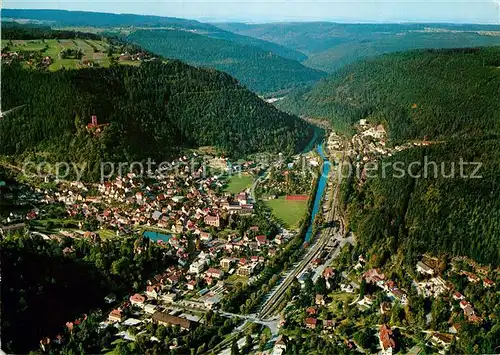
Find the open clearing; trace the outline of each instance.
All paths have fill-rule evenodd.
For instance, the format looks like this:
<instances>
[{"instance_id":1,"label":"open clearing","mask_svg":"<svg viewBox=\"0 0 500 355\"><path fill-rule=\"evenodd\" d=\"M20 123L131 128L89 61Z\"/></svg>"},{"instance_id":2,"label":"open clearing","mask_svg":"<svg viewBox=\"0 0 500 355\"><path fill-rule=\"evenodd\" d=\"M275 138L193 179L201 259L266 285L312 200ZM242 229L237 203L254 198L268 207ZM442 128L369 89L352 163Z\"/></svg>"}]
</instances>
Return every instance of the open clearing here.
<instances>
[{"instance_id":1,"label":"open clearing","mask_svg":"<svg viewBox=\"0 0 500 355\"><path fill-rule=\"evenodd\" d=\"M90 66L95 66L108 67L110 63L107 53L110 45L104 41L84 39L38 39L34 40L15 40L9 41L7 52L38 51L44 56L49 56L52 62L47 69L52 71L62 69L72 69ZM62 59L58 56L63 49L80 49L83 53L82 59ZM120 60L119 64L135 65L139 65L140 61ZM118 59L119 54L115 52L114 56Z\"/></svg>"},{"instance_id":2,"label":"open clearing","mask_svg":"<svg viewBox=\"0 0 500 355\"><path fill-rule=\"evenodd\" d=\"M232 194L236 194L243 191L247 188L251 186L254 179L251 175L247 174L242 174L238 176L236 175L235 175L231 177L225 189L225 191L226 191Z\"/></svg>"},{"instance_id":3,"label":"open clearing","mask_svg":"<svg viewBox=\"0 0 500 355\"><path fill-rule=\"evenodd\" d=\"M305 213L308 205L308 201L300 201L286 200L284 196L271 200L264 201L271 209L273 214L285 227L289 228L294 229L298 228L299 224Z\"/></svg>"}]
</instances>

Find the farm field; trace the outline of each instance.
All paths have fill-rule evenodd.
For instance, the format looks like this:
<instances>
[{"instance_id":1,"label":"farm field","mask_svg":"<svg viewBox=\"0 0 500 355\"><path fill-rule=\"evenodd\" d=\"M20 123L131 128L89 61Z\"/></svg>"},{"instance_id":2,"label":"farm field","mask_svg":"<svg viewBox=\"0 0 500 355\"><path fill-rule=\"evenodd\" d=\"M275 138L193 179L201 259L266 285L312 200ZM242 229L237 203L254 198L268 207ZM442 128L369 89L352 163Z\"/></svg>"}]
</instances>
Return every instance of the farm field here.
<instances>
[{"instance_id":1,"label":"farm field","mask_svg":"<svg viewBox=\"0 0 500 355\"><path fill-rule=\"evenodd\" d=\"M273 200L264 201L271 209L273 214L285 227L289 228L294 229L298 228L299 223L305 214L307 208L308 202L307 200L303 201L286 200L284 196L283 196Z\"/></svg>"},{"instance_id":2,"label":"farm field","mask_svg":"<svg viewBox=\"0 0 500 355\"><path fill-rule=\"evenodd\" d=\"M95 65L105 67L110 66L110 61L107 55L109 48L109 44L103 41L84 39L49 39L41 40L13 40L7 43L8 47L7 52L34 51L40 51L42 55L51 57L51 63L47 69L53 71L58 70L63 68L68 69L72 69ZM71 58L61 59L58 54L65 49L81 50L83 53L82 59L69 59ZM125 60L120 62L120 64L134 65L138 65L139 61ZM114 57L118 60L119 54L115 52Z\"/></svg>"}]
</instances>

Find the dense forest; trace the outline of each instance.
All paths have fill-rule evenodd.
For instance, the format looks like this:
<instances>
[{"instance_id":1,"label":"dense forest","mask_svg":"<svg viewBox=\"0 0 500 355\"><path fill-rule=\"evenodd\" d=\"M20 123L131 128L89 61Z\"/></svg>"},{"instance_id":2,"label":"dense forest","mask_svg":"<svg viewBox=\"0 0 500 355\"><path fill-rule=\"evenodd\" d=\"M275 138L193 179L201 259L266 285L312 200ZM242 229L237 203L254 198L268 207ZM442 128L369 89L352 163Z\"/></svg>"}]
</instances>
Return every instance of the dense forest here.
<instances>
[{"instance_id":1,"label":"dense forest","mask_svg":"<svg viewBox=\"0 0 500 355\"><path fill-rule=\"evenodd\" d=\"M322 52L316 54L312 56L303 63L304 65L331 73L351 63L356 62L365 58L374 57L381 54L417 49L430 49L485 46L500 45L500 37L483 35L473 32L407 32L405 33L397 33L354 41L346 43L342 43Z\"/></svg>"},{"instance_id":2,"label":"dense forest","mask_svg":"<svg viewBox=\"0 0 500 355\"><path fill-rule=\"evenodd\" d=\"M176 28L184 28L188 26L194 29L206 29L209 25L193 20L189 20L178 18L146 15L122 14L95 12L42 9L2 9L2 17L9 19L28 19L55 24L59 26L83 26L106 27L138 26L145 27L153 27L166 26Z\"/></svg>"},{"instance_id":3,"label":"dense forest","mask_svg":"<svg viewBox=\"0 0 500 355\"><path fill-rule=\"evenodd\" d=\"M165 255L163 248L153 243L149 243L149 239L140 237L107 241L64 238L60 240L45 241L40 237L11 236L0 240L2 263L2 280L4 284L1 290L2 308L2 348L10 353L26 353L37 348L38 342L44 336L53 336L64 331L64 325L77 319L82 320L89 310L104 307L104 297L110 292L114 292L119 299L144 287L147 279L159 272L163 272L173 261ZM97 341L97 334L87 334L89 342L75 340L74 349L68 353L95 353L101 349L92 344ZM148 252L138 254L133 251L139 247L145 248Z\"/></svg>"},{"instance_id":4,"label":"dense forest","mask_svg":"<svg viewBox=\"0 0 500 355\"><path fill-rule=\"evenodd\" d=\"M330 120L336 129L347 131L352 125L362 119L366 119L371 123L382 123L388 131L390 140L395 144L411 139L427 137L432 140L448 139L452 137L476 137L485 134L498 134L500 130L500 102L497 98L500 91L500 47L483 48L412 51L385 55L350 65L338 71L316 85L313 89L297 92L278 102L279 107L290 112Z\"/></svg>"},{"instance_id":5,"label":"dense forest","mask_svg":"<svg viewBox=\"0 0 500 355\"><path fill-rule=\"evenodd\" d=\"M108 33L112 32L119 33L122 27L147 27L176 29L192 31L209 37L222 39L244 45L254 46L274 53L285 58L300 61L307 59L307 56L300 52L280 45L275 43L248 36L241 35L228 31L207 23L203 23L193 20L189 20L178 18L129 14L118 14L91 12L56 10L34 10L4 9L2 16L6 19L30 19L48 24L55 27L66 27L70 26L89 27L95 27L98 31L104 30Z\"/></svg>"},{"instance_id":6,"label":"dense forest","mask_svg":"<svg viewBox=\"0 0 500 355\"><path fill-rule=\"evenodd\" d=\"M433 254L446 253L457 256L466 255L481 263L499 266L500 254L500 180L498 176L500 169L500 138L483 138L456 140L452 142L403 151L380 162L389 166L385 178L380 174L361 185L356 180L344 183L344 199L350 228L357 234L363 247L379 257L382 262L401 248L405 251L405 261L410 265L415 265L421 253L428 252ZM396 161L407 167L413 162L421 162L413 171L415 177L406 176L398 179L399 174L394 169ZM466 165L463 170L467 178L460 177L460 159L466 162L477 162L482 164L477 174L481 178L469 178L476 167L475 165ZM429 163L426 168L425 162L437 162L437 175L433 164ZM428 173L426 178L424 168Z\"/></svg>"},{"instance_id":7,"label":"dense forest","mask_svg":"<svg viewBox=\"0 0 500 355\"><path fill-rule=\"evenodd\" d=\"M296 50L311 56L321 53L342 44L353 43L362 43L367 41L380 40L397 35L416 33L431 33L441 32L449 36L451 32L458 33L466 32L474 38L484 37L485 33L479 34L478 31L498 31L500 27L496 25L458 24L426 23L419 24L415 23L397 24L393 23L379 24L372 23L360 24L353 24L329 22L284 22L280 23L245 24L241 23L216 23L218 27L232 32L273 42Z\"/></svg>"},{"instance_id":8,"label":"dense forest","mask_svg":"<svg viewBox=\"0 0 500 355\"><path fill-rule=\"evenodd\" d=\"M483 263L497 265L500 258L500 181L497 174L500 168L500 100L500 48L481 48L483 49L426 50L386 55L349 66L323 81L310 91L301 93L282 101L282 106L294 112L318 118L328 119L337 128L348 132L362 117L372 124L384 124L388 133L387 145L394 145L413 140L423 140L426 136L434 145L406 150L384 159L379 165L398 162L407 168L411 162L421 162L420 170L415 168L414 175L421 174L425 161L436 162L438 173L434 174L434 164L427 167L432 172L426 177L400 176L390 168L385 175L363 181L352 179L345 180L343 196L350 228L359 236L360 243L383 259L392 254L400 247L404 248L408 263L414 263L421 252L446 252L456 255L467 255ZM479 178L460 178L459 159L468 162L480 162ZM465 174L469 176L476 166L465 166ZM456 174L452 177L445 177L452 173L453 163Z\"/></svg>"},{"instance_id":9,"label":"dense forest","mask_svg":"<svg viewBox=\"0 0 500 355\"><path fill-rule=\"evenodd\" d=\"M86 174L87 179L98 177L99 161L135 161L150 158L163 160L179 152L181 147L216 146L232 156L240 156L258 151L293 152L305 146L313 133L312 128L299 118L285 114L259 99L255 94L240 86L228 75L214 70L198 69L177 61L143 63L140 67L116 66L105 68L46 72L25 70L15 65L2 67L3 110L26 105L0 120L0 154L30 156L30 152L50 153L48 157L57 160L88 163ZM94 134L86 129L92 115L97 115L100 124L108 124L99 135Z\"/></svg>"},{"instance_id":10,"label":"dense forest","mask_svg":"<svg viewBox=\"0 0 500 355\"><path fill-rule=\"evenodd\" d=\"M168 30L139 30L131 33L125 39L146 49L168 58L180 59L194 65L212 67L229 73L250 89L260 93L273 93L313 83L327 75L323 72L306 67L296 61L284 58L274 53L253 46L236 43L223 39L213 38L186 31Z\"/></svg>"},{"instance_id":11,"label":"dense forest","mask_svg":"<svg viewBox=\"0 0 500 355\"><path fill-rule=\"evenodd\" d=\"M1 28L1 38L10 40L47 39L72 39L76 38L87 39L100 40L102 36L92 33L88 33L70 30L55 30L48 26L34 25L20 25L15 22L2 21Z\"/></svg>"},{"instance_id":12,"label":"dense forest","mask_svg":"<svg viewBox=\"0 0 500 355\"><path fill-rule=\"evenodd\" d=\"M301 52L308 56L307 60L302 61L303 65L331 73L350 63L381 54L420 48L446 48L500 45L500 38L489 31L500 31L500 26L490 25L415 24L346 24L326 22L319 22L301 23L244 24L238 23L221 23L216 25L221 28L239 34L273 42Z\"/></svg>"}]
</instances>

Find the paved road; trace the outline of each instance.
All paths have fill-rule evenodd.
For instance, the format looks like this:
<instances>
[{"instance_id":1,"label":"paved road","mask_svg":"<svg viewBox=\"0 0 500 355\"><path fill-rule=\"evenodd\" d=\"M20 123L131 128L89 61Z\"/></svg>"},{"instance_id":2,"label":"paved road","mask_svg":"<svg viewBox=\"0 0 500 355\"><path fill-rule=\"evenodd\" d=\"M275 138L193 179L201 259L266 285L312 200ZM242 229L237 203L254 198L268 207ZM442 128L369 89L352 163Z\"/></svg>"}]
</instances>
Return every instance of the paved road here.
<instances>
[{"instance_id":1,"label":"paved road","mask_svg":"<svg viewBox=\"0 0 500 355\"><path fill-rule=\"evenodd\" d=\"M273 336L278 335L278 326L280 319L277 317L266 319L261 319L255 314L244 315L231 313L227 312L219 311L218 313L222 316L230 318L238 318L243 319L246 321L240 326L242 329L244 325L249 321L253 323L261 324L265 326L269 327Z\"/></svg>"}]
</instances>

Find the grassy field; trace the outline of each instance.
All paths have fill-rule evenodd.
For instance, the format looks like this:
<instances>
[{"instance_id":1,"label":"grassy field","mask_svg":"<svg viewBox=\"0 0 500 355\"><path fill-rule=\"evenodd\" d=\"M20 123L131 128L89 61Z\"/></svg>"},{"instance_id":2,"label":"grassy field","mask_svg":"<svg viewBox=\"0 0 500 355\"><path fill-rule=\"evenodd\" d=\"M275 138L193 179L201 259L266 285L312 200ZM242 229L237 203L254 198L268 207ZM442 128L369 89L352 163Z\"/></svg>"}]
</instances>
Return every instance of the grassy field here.
<instances>
[{"instance_id":1,"label":"grassy field","mask_svg":"<svg viewBox=\"0 0 500 355\"><path fill-rule=\"evenodd\" d=\"M51 57L52 62L48 68L50 71L58 70L63 68L72 69L83 67L83 61L90 61L100 66L105 67L109 66L110 62L107 53L109 47L108 43L104 41L81 39L49 39L45 40L13 40L8 50L9 52L30 51L43 51L42 55ZM84 54L82 59L59 59L59 53L64 49L80 49ZM138 61L120 61L119 64L132 65L139 65ZM114 57L118 58L120 54L116 53Z\"/></svg>"},{"instance_id":2,"label":"grassy field","mask_svg":"<svg viewBox=\"0 0 500 355\"><path fill-rule=\"evenodd\" d=\"M240 276L235 273L227 278L226 282L230 284L234 285L238 283L245 285L248 283L249 278L244 276Z\"/></svg>"},{"instance_id":3,"label":"grassy field","mask_svg":"<svg viewBox=\"0 0 500 355\"><path fill-rule=\"evenodd\" d=\"M273 214L285 227L295 229L299 227L299 223L302 218L305 214L307 207L308 201L291 201L285 200L284 196L277 199L265 201L265 202L271 209Z\"/></svg>"},{"instance_id":4,"label":"grassy field","mask_svg":"<svg viewBox=\"0 0 500 355\"><path fill-rule=\"evenodd\" d=\"M254 179L251 175L247 174L241 174L240 176L236 176L236 175L231 177L227 186L226 185L225 191L230 192L228 193L236 194L240 192L251 186Z\"/></svg>"},{"instance_id":5,"label":"grassy field","mask_svg":"<svg viewBox=\"0 0 500 355\"><path fill-rule=\"evenodd\" d=\"M116 232L113 231L108 229L101 229L103 230L99 230L98 233L101 239L111 239L116 237Z\"/></svg>"}]
</instances>

